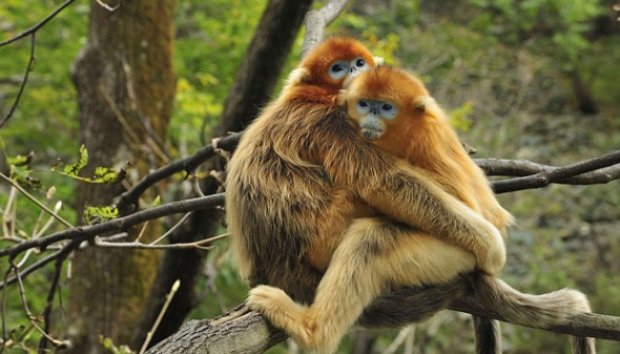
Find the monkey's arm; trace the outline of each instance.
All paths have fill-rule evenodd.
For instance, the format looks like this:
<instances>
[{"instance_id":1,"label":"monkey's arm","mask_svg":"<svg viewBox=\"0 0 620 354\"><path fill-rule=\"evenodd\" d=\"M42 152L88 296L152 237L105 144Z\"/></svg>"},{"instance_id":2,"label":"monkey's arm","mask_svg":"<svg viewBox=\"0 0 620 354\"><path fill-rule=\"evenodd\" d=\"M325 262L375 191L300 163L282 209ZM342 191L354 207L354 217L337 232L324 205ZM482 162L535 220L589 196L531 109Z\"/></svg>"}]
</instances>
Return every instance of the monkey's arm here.
<instances>
[{"instance_id":1,"label":"monkey's arm","mask_svg":"<svg viewBox=\"0 0 620 354\"><path fill-rule=\"evenodd\" d=\"M404 223L414 226L446 241L464 248L475 255L479 267L488 274L496 275L505 263L505 246L499 231L494 226L457 199L441 189L424 171L379 150L364 142L357 133L356 129L342 112L335 110L316 131L320 134L315 139L324 141L318 149L322 164L335 183L355 190L366 203L389 217Z\"/></svg>"}]
</instances>

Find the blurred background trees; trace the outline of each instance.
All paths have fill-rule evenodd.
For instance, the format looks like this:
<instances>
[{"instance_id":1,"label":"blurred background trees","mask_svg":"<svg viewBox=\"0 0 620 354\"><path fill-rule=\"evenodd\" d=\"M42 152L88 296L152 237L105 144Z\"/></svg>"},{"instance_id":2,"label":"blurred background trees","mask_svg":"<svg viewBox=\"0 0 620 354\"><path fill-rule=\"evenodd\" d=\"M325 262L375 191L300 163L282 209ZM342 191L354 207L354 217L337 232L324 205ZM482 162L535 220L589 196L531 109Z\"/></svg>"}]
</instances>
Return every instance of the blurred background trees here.
<instances>
[{"instance_id":1,"label":"blurred background trees","mask_svg":"<svg viewBox=\"0 0 620 354\"><path fill-rule=\"evenodd\" d=\"M427 84L434 96L448 111L463 140L477 149L476 157L515 158L560 165L620 148L620 33L612 7L614 0L461 0L457 1L407 0L355 0L328 30L357 36L386 61L415 71ZM14 175L35 196L53 206L59 199L64 203L58 213L75 224L81 224L84 190L92 187L99 195L110 196L101 185L87 185L50 170L59 162L66 164L78 161L78 150L88 133L106 137L104 130L87 128L79 101L93 109L83 98L83 89L100 90L82 76L77 58L82 47L93 43L93 30L110 35L96 39L103 48L93 73L110 82L117 75L124 84L103 91L120 107L118 112L96 113L96 119L118 122L118 115L140 114L156 134L155 143L131 149L129 134L117 126L114 140L127 145L135 165L128 170L133 180L173 159L189 155L219 134L224 105L267 1L263 0L187 0L176 3L172 1L125 2L123 14L111 14L94 2L76 1L37 33L37 60L17 111L0 133L0 171ZM553 185L546 188L502 195L499 200L518 217L518 224L508 241L509 263L502 277L520 290L540 293L571 285L587 293L596 312L620 315L620 245L617 232L620 227L620 194L616 183L584 187ZM195 288L196 294L190 305L192 318L212 317L241 302L248 290L240 283L225 240L219 242L208 252L200 251ZM415 328L414 353L470 353L473 349L470 317L445 311ZM0 48L0 116L5 117L12 104L30 55L29 41L21 41ZM3 0L0 6L0 41L7 39L48 15L60 2L48 0ZM61 305L55 307L55 333L65 333L76 323L71 314L77 295L97 304L97 294L84 295L72 284L96 256L76 256L61 278ZM512 353L553 353L566 351L566 337L504 324L505 351ZM0 195L4 231L26 236L40 228L40 211L24 198L11 198L9 186L1 184ZM39 337L25 319L18 290L9 289L5 316L9 331L28 348L35 348ZM180 175L149 197L149 203L178 200L196 192L193 180ZM45 269L27 281L29 306L36 314L43 309L52 269ZM143 85L135 85L136 98L128 97L126 67L130 66L134 81L139 84L141 71L157 70L160 91L154 97L139 92ZM112 145L88 146L92 166L123 164L128 157L121 157ZM146 42L144 52L125 56L112 55L141 35L141 29L156 37ZM153 276L155 268L131 266L110 258L92 272L102 274L119 265L134 276L143 271ZM131 338L102 330L112 341L98 342L98 334L89 329L98 349L129 343ZM172 67L152 67L138 71L141 53L152 66L170 49ZM279 77L284 78L299 58L301 39L299 35ZM388 346L396 333L385 333L373 342L377 351ZM599 353L618 353L619 343L599 341ZM118 16L119 26L112 28L97 23L97 16ZM174 25L174 39L160 48L154 44ZM123 314L129 314L135 306L129 300L115 304ZM152 9L162 18L155 23L141 23ZM209 170L203 167L193 177L205 182ZM17 157L32 153L29 163L19 166ZM142 142L148 134L142 126L135 128ZM178 218L167 218L162 228L170 228ZM153 5L155 9L139 8L140 3ZM146 251L158 259L160 251ZM284 345L271 350L284 353ZM4 275L6 264L1 262L0 271ZM79 86L72 85L72 72ZM111 256L110 250L95 249ZM217 233L218 222L209 234ZM0 240L0 248L10 243Z\"/></svg>"}]
</instances>

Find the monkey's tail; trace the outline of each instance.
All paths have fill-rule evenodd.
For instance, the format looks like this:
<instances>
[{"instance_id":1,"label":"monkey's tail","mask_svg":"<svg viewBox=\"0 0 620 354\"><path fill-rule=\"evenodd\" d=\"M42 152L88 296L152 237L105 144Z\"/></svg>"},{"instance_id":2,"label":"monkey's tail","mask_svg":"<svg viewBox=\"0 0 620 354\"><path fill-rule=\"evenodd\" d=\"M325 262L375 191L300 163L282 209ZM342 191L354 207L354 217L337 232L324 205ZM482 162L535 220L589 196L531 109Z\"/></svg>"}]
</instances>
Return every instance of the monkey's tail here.
<instances>
[{"instance_id":1,"label":"monkey's tail","mask_svg":"<svg viewBox=\"0 0 620 354\"><path fill-rule=\"evenodd\" d=\"M471 312L481 317L494 318L521 325L540 328L569 327L572 315L591 311L586 296L582 293L572 289L563 289L539 295L525 294L516 290L502 280L490 276L473 273L458 278L449 283L430 287L416 287L396 289L376 299L364 312L358 321L358 325L366 327L399 327L412 322L417 322L428 318L440 310L447 308L459 311ZM595 354L594 338L571 337L573 348L573 354ZM478 334L493 336L492 333Z\"/></svg>"},{"instance_id":2,"label":"monkey's tail","mask_svg":"<svg viewBox=\"0 0 620 354\"><path fill-rule=\"evenodd\" d=\"M584 294L574 289L562 289L548 293L536 295L521 293L500 279L486 275L474 274L469 278L473 285L471 289L474 303L485 306L479 310L495 316L489 316L517 324L541 328L548 328L570 326L571 316L575 314L591 312L589 302ZM571 336L571 341L573 348L573 354L592 354L596 352L593 338ZM458 310L462 298L456 298L451 307Z\"/></svg>"}]
</instances>

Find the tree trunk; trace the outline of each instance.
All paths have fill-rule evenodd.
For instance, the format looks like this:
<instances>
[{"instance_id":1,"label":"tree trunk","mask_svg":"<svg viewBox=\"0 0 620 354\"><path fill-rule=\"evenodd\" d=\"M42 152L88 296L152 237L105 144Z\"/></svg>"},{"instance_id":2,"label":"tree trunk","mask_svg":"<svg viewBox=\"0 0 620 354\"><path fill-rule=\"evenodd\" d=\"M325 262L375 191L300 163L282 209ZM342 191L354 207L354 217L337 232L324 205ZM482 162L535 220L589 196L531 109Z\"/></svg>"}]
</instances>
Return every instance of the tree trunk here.
<instances>
[{"instance_id":1,"label":"tree trunk","mask_svg":"<svg viewBox=\"0 0 620 354\"><path fill-rule=\"evenodd\" d=\"M309 10L312 0L271 0L266 6L253 38L249 46L234 83L229 92L217 131L224 135L228 131L240 131L255 118L260 110L268 101L297 34L302 25L305 14ZM157 273L157 279L150 296L141 321L134 334L133 343L142 342L161 308L166 294L176 279L181 279L181 285L154 336L151 344L154 344L178 330L187 315L195 305L194 287L201 270L201 263L204 253L198 250L167 250ZM170 237L172 242L191 242L213 234L220 224L222 212L219 207L193 212L189 222ZM218 185L214 179L207 179L202 188L205 195L216 192ZM212 161L206 164L206 169L217 169L217 164Z\"/></svg>"},{"instance_id":2,"label":"tree trunk","mask_svg":"<svg viewBox=\"0 0 620 354\"><path fill-rule=\"evenodd\" d=\"M90 23L88 42L76 60L73 77L78 92L79 106L80 142L86 146L90 158L88 175L94 167L119 165L127 161L131 163L130 175L144 175L163 156L162 141L170 119L175 88L175 80L172 68L173 19L175 0L142 0L122 1L106 1L109 6L121 5L115 12L108 11L94 1L91 2ZM73 275L70 283L69 324L68 332L74 343L72 352L83 354L104 352L99 342L99 335L111 338L115 344L128 343L145 298L152 284L159 257L158 253L151 251L134 251L87 248L76 253L73 259ZM82 184L78 187L77 200L78 215L82 215L85 205L109 205L123 189L121 183L113 185L92 185ZM157 223L151 223L142 237L147 240L158 232Z\"/></svg>"}]
</instances>

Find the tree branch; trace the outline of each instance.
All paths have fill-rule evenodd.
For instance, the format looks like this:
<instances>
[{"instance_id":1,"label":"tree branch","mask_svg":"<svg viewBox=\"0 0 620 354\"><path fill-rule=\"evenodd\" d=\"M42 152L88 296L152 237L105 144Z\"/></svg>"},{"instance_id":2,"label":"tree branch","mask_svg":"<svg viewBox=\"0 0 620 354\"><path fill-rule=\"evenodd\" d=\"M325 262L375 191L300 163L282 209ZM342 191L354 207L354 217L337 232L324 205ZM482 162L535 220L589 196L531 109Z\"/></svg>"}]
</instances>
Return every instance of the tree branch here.
<instances>
[{"instance_id":1,"label":"tree branch","mask_svg":"<svg viewBox=\"0 0 620 354\"><path fill-rule=\"evenodd\" d=\"M224 194L220 193L203 197L194 198L166 204L160 206L137 212L133 214L108 221L103 223L74 228L58 232L48 236L26 241L12 247L0 250L0 257L5 256L14 256L28 249L35 248L44 249L48 246L54 243L66 240L79 240L81 241L90 240L96 236L105 233L113 231L123 231L131 227L146 221L172 214L193 211L215 206L223 205L224 201Z\"/></svg>"},{"instance_id":2,"label":"tree branch","mask_svg":"<svg viewBox=\"0 0 620 354\"><path fill-rule=\"evenodd\" d=\"M561 167L543 169L542 171L532 175L510 179L493 183L493 188L496 193L504 193L519 190L545 187L551 183L562 181L566 183L567 179L584 173L620 164L620 149L596 158L585 160Z\"/></svg>"},{"instance_id":3,"label":"tree branch","mask_svg":"<svg viewBox=\"0 0 620 354\"><path fill-rule=\"evenodd\" d=\"M182 351L187 354L220 353L261 353L286 338L285 333L271 326L259 313L249 310L242 305L231 312L213 320L190 321L179 331L149 350L147 354L159 354ZM590 336L613 340L620 340L620 318L606 315L585 313L579 314L569 314L566 318L544 325L533 324L502 308L501 303L488 298L468 293L453 301L448 309L469 313L477 316L496 319L515 324L576 336ZM405 288L389 294L392 303L397 300L400 307L392 310L406 309L412 316L412 323L421 320L416 315L416 308L425 307L420 304L421 294L430 288ZM436 287L438 297L442 293L468 288L467 281L462 277L450 283ZM426 296L427 301L434 301Z\"/></svg>"},{"instance_id":4,"label":"tree branch","mask_svg":"<svg viewBox=\"0 0 620 354\"><path fill-rule=\"evenodd\" d=\"M492 175L499 175L509 174L519 176L527 176L492 183L498 193L543 187L551 183L580 184L605 183L620 178L620 150L596 158L585 160L562 167L554 167L521 160L479 159L475 161ZM198 210L205 207L222 206L224 201L224 194L220 193L207 196L170 203L99 224L69 229L36 239L25 241L11 247L0 250L0 256L14 256L28 249L35 248L44 249L51 244L65 240L72 239L90 240L95 236L106 232L122 230L143 222L171 214ZM140 187L130 190L128 196L135 196L164 175L170 175L190 166L197 166L201 161L214 153L214 147L210 145L191 157L176 161L148 176L139 183ZM220 140L216 143L217 147L232 151L238 142L240 134L235 134Z\"/></svg>"},{"instance_id":5,"label":"tree branch","mask_svg":"<svg viewBox=\"0 0 620 354\"><path fill-rule=\"evenodd\" d=\"M324 6L318 10L309 11L306 16L305 21L306 32L304 38L301 55L303 57L317 44L324 39L324 35L325 27L331 23L342 11L349 1L350 0L331 0Z\"/></svg>"},{"instance_id":6,"label":"tree branch","mask_svg":"<svg viewBox=\"0 0 620 354\"><path fill-rule=\"evenodd\" d=\"M529 176L525 179L510 179L493 183L496 193L502 193L519 190L544 187L551 183L578 185L603 184L620 178L620 151L615 151L598 157L581 161L577 163L561 167L540 164L525 160L514 160L491 158L473 160L490 176ZM173 162L159 169L145 177L128 191L122 194L118 203L119 209L132 204L136 205L139 196L151 186L160 181L182 171L190 173L202 163L214 156L217 149L221 149L230 152L234 151L243 132L233 134L215 141L199 150L193 155Z\"/></svg>"},{"instance_id":7,"label":"tree branch","mask_svg":"<svg viewBox=\"0 0 620 354\"><path fill-rule=\"evenodd\" d=\"M76 0L67 0L45 18L41 21L28 29L17 35L7 40L0 42L0 47L4 46L19 40L29 35L33 34L41 28L48 22L61 12L72 3Z\"/></svg>"},{"instance_id":8,"label":"tree branch","mask_svg":"<svg viewBox=\"0 0 620 354\"><path fill-rule=\"evenodd\" d=\"M557 168L553 166L535 163L530 161L522 160L513 160L493 158L487 159L473 159L484 171L489 176L526 176L535 174L544 171L549 172ZM620 178L620 164L616 164L611 166L588 172L575 176L556 181L557 184L581 185L600 184L604 184L616 179Z\"/></svg>"},{"instance_id":9,"label":"tree branch","mask_svg":"<svg viewBox=\"0 0 620 354\"><path fill-rule=\"evenodd\" d=\"M117 206L121 210L133 205L137 208L138 200L141 195L150 187L156 183L177 173L183 171L188 174L193 172L197 167L215 155L217 149L222 149L226 151L234 151L238 143L242 133L235 133L226 137L215 140L211 144L202 148L192 155L175 161L167 165L162 167L146 176L129 190L121 194Z\"/></svg>"},{"instance_id":10,"label":"tree branch","mask_svg":"<svg viewBox=\"0 0 620 354\"><path fill-rule=\"evenodd\" d=\"M10 44L28 36L31 36L30 53L29 61L22 79L15 99L7 115L0 122L0 129L8 122L15 112L20 101L29 77L29 73L33 69L35 60L36 38L36 32L57 15L61 12L75 0L67 0L45 18L41 21L30 28L15 36L7 40L0 42L0 47Z\"/></svg>"}]
</instances>

